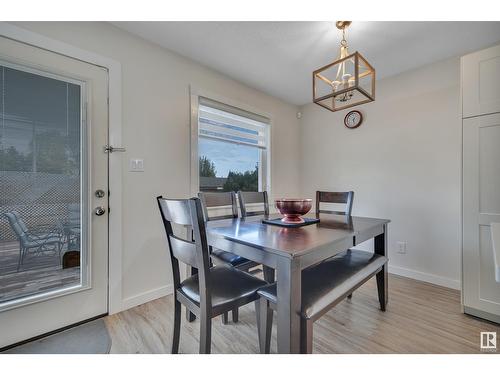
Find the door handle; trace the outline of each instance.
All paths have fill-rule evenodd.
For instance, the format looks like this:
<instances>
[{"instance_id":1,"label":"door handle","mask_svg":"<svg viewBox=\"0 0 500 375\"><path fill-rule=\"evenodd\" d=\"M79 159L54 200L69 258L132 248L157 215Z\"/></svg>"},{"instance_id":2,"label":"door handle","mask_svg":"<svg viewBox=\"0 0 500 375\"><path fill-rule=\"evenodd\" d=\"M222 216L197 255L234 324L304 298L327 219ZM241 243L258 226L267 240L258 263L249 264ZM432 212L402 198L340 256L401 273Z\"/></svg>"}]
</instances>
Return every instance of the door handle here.
<instances>
[{"instance_id":1,"label":"door handle","mask_svg":"<svg viewBox=\"0 0 500 375\"><path fill-rule=\"evenodd\" d=\"M99 206L95 208L94 212L96 216L100 216L104 215L104 214L106 211L104 207L100 206Z\"/></svg>"},{"instance_id":2,"label":"door handle","mask_svg":"<svg viewBox=\"0 0 500 375\"><path fill-rule=\"evenodd\" d=\"M126 152L126 149L122 147L114 147L110 145L105 145L104 147L104 151L105 153L122 152Z\"/></svg>"}]
</instances>

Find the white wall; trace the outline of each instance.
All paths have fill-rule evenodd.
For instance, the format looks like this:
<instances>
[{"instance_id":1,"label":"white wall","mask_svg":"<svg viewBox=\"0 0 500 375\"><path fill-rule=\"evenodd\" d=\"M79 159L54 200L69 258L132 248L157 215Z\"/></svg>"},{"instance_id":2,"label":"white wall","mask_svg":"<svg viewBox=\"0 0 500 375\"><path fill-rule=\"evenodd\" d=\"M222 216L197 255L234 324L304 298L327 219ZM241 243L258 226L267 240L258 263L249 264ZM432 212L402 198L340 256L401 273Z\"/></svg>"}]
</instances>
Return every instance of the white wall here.
<instances>
[{"instance_id":1,"label":"white wall","mask_svg":"<svg viewBox=\"0 0 500 375\"><path fill-rule=\"evenodd\" d=\"M240 102L269 114L272 119L271 144L271 177L273 196L298 196L299 190L298 155L293 151L299 148L299 125L296 115L297 108L256 90L247 87L220 74L105 23L23 23L17 25L73 45L119 61L122 65L123 105L123 144L127 149L123 170L123 289L124 307L130 307L166 293L170 290L171 278L169 261L164 234L155 200L156 196L161 194L170 197L188 197L190 190L190 128L189 85ZM143 158L145 163L145 173L129 173L128 168L128 158Z\"/></svg>"},{"instance_id":2,"label":"white wall","mask_svg":"<svg viewBox=\"0 0 500 375\"><path fill-rule=\"evenodd\" d=\"M461 128L459 92L460 88L460 65L457 57L389 78L377 81L377 97L375 102L358 107L364 115L364 123L358 129L350 130L343 125L343 119L348 110L332 113L314 104L302 106L301 135L301 172L302 190L305 195L312 197L316 189L339 191L348 190L355 191L353 214L391 219L388 238L390 262L389 271L459 289L460 271ZM408 241L407 254L403 255L397 253L397 241Z\"/></svg>"}]
</instances>

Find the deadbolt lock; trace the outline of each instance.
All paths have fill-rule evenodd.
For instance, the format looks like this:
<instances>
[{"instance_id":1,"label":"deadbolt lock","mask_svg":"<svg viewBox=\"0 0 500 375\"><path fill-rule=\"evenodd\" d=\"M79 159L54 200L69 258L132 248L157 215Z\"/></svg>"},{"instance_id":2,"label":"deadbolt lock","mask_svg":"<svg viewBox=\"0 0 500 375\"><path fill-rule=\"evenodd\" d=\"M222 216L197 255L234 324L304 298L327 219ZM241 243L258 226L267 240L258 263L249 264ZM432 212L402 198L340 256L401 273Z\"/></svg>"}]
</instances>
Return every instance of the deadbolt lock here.
<instances>
[{"instance_id":1,"label":"deadbolt lock","mask_svg":"<svg viewBox=\"0 0 500 375\"><path fill-rule=\"evenodd\" d=\"M102 198L106 195L105 194L104 190L100 189L99 189L95 191L95 196L98 198Z\"/></svg>"}]
</instances>

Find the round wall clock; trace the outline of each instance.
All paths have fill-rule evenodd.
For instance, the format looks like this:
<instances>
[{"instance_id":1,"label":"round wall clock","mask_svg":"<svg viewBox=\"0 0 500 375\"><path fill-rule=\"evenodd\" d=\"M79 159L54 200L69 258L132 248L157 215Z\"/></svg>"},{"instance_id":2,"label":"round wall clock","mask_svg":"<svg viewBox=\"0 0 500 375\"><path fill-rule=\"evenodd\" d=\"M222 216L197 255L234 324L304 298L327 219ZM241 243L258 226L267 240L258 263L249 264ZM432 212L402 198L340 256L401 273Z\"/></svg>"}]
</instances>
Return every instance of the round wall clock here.
<instances>
[{"instance_id":1,"label":"round wall clock","mask_svg":"<svg viewBox=\"0 0 500 375\"><path fill-rule=\"evenodd\" d=\"M363 120L362 112L355 110L348 112L344 119L344 123L346 127L352 129L356 128L360 126Z\"/></svg>"}]
</instances>

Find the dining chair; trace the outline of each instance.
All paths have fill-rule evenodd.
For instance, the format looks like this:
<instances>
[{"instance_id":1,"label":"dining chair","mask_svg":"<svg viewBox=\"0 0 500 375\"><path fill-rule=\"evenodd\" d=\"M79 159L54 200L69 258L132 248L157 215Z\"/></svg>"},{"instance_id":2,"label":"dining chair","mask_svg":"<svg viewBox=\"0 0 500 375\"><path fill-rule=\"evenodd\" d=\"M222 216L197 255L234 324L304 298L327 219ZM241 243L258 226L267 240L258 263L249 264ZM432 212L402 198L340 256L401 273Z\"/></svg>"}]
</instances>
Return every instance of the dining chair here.
<instances>
[{"instance_id":1,"label":"dining chair","mask_svg":"<svg viewBox=\"0 0 500 375\"><path fill-rule=\"evenodd\" d=\"M167 199L159 196L157 201L166 233L172 267L174 290L174 326L171 353L178 353L180 336L181 318L181 303L185 306L200 319L200 353L211 353L211 319L233 309L258 300L257 290L267 284L265 281L233 267L216 265L211 268L205 222L200 198L195 198L180 200ZM187 240L175 234L172 224L183 227L190 226L193 231L194 240ZM197 269L198 273L181 281L179 267L179 261Z\"/></svg>"},{"instance_id":2,"label":"dining chair","mask_svg":"<svg viewBox=\"0 0 500 375\"><path fill-rule=\"evenodd\" d=\"M262 215L269 216L269 209L268 196L267 191L257 192L248 192L238 191L238 196L242 218L250 216ZM262 205L262 210L249 210L247 205L254 205L257 204Z\"/></svg>"},{"instance_id":3,"label":"dining chair","mask_svg":"<svg viewBox=\"0 0 500 375\"><path fill-rule=\"evenodd\" d=\"M353 203L354 193L353 191L343 192L336 192L316 191L316 213L324 213L351 216ZM337 211L327 210L321 209L321 203L326 203L345 204L345 211Z\"/></svg>"},{"instance_id":4,"label":"dining chair","mask_svg":"<svg viewBox=\"0 0 500 375\"><path fill-rule=\"evenodd\" d=\"M265 216L269 216L269 204L267 191L257 192L250 192L238 191L237 195L238 197L240 208L242 218L260 215ZM265 280L270 283L275 281L275 270L267 266L263 266L263 272ZM247 205L261 205L261 210L249 210Z\"/></svg>"},{"instance_id":5,"label":"dining chair","mask_svg":"<svg viewBox=\"0 0 500 375\"><path fill-rule=\"evenodd\" d=\"M316 214L324 213L331 214L344 215L348 217L351 217L354 195L354 191L342 192L336 192L316 191ZM345 211L339 211L327 210L321 209L321 203L345 204ZM350 294L346 297L351 300L352 294Z\"/></svg>"},{"instance_id":6,"label":"dining chair","mask_svg":"<svg viewBox=\"0 0 500 375\"><path fill-rule=\"evenodd\" d=\"M198 195L201 201L205 220L210 221L238 218L238 211L236 193L234 192L199 192ZM215 264L222 265L228 265L247 272L259 264L230 252L211 248L211 257ZM236 307L232 312L233 323L238 321L238 308ZM222 316L222 323L227 325L228 319L228 313L224 313ZM214 215L209 214L209 208L212 212L217 211Z\"/></svg>"},{"instance_id":7,"label":"dining chair","mask_svg":"<svg viewBox=\"0 0 500 375\"><path fill-rule=\"evenodd\" d=\"M387 257L365 251L350 249L315 266L305 269L302 274L300 341L300 353L312 353L313 323L329 311L346 297L379 272L383 272L382 268L387 262ZM261 353L269 353L273 313L278 302L277 297L277 287L275 283L259 290L260 299L259 304L259 344ZM379 300L381 310L385 312L385 291L383 286L377 283Z\"/></svg>"}]
</instances>

